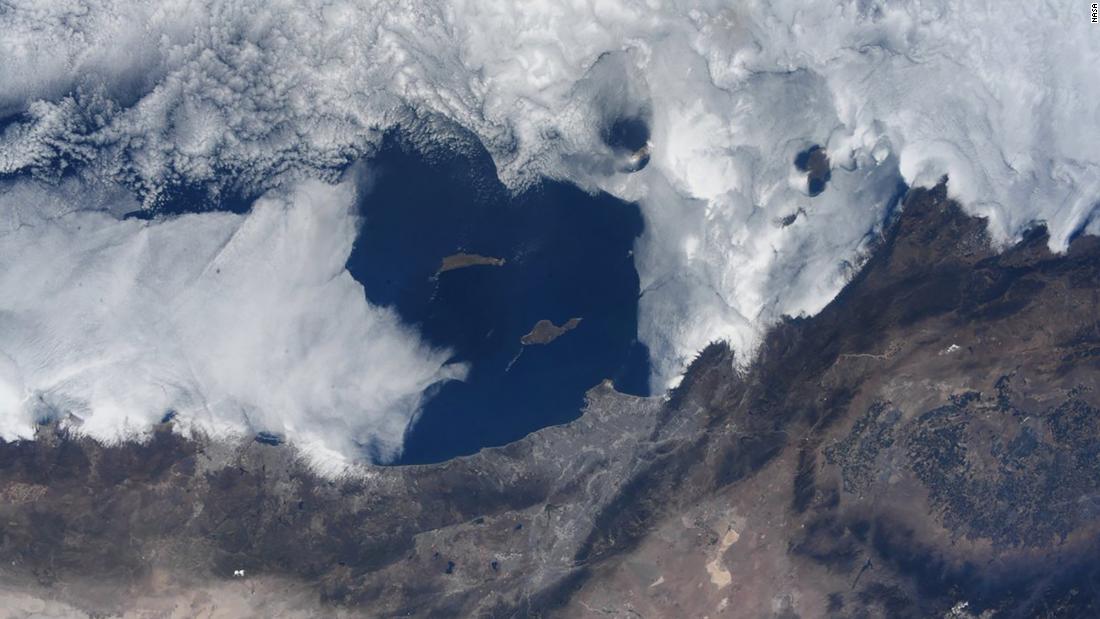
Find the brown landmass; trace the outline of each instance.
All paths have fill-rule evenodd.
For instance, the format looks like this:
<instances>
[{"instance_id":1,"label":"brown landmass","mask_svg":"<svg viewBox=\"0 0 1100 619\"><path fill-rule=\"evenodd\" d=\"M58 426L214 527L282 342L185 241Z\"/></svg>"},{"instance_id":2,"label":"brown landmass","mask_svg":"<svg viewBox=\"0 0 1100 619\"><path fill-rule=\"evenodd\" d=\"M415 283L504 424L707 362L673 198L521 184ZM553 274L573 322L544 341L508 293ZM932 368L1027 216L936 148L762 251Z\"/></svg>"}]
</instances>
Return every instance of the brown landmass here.
<instances>
[{"instance_id":1,"label":"brown landmass","mask_svg":"<svg viewBox=\"0 0 1100 619\"><path fill-rule=\"evenodd\" d=\"M432 466L366 467L336 481L317 477L297 460L293 446L183 439L164 423L147 443L104 446L42 425L37 441L0 444L0 603L10 616L160 616L669 617L1100 617L1100 329L1100 240L1082 235L1063 256L1049 253L1042 229L999 254L990 247L984 221L964 215L939 189L912 191L863 270L828 307L812 318L788 319L771 331L750 368L736 368L732 351L720 343L703 350L669 398L634 398L602 385L591 390L583 417L569 424L546 428L515 443Z\"/></svg>"},{"instance_id":2,"label":"brown landmass","mask_svg":"<svg viewBox=\"0 0 1100 619\"><path fill-rule=\"evenodd\" d=\"M504 266L505 260L501 258L489 257L476 254L461 253L457 253L452 255L444 257L438 270L437 274L459 269L475 266Z\"/></svg>"},{"instance_id":3,"label":"brown landmass","mask_svg":"<svg viewBox=\"0 0 1100 619\"><path fill-rule=\"evenodd\" d=\"M537 322L530 332L521 337L521 343L524 345L534 345L547 344L553 341L565 333L576 328L582 320L575 317L570 319L560 326L555 325L552 321L544 319Z\"/></svg>"}]
</instances>

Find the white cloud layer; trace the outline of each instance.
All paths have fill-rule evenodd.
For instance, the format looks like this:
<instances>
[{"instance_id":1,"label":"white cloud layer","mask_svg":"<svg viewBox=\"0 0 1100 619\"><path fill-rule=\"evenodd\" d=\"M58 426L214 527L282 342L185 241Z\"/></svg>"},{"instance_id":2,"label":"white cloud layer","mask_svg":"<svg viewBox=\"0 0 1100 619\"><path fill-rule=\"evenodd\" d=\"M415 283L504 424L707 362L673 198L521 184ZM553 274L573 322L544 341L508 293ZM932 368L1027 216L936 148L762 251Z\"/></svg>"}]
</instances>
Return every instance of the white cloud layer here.
<instances>
[{"instance_id":1,"label":"white cloud layer","mask_svg":"<svg viewBox=\"0 0 1100 619\"><path fill-rule=\"evenodd\" d=\"M505 182L517 188L539 175L565 179L641 202L649 226L635 253L643 285L640 332L654 355L655 387L672 383L688 358L711 339L729 338L746 359L766 327L783 314L815 313L834 296L866 249L868 234L880 226L898 180L925 186L949 173L951 192L973 212L987 216L995 239L1009 241L1037 219L1049 223L1055 250L1088 221L1100 195L1100 82L1100 40L1083 3L959 0L811 2L441 0L437 2L265 0L140 2L95 0L44 3L14 0L0 10L0 114L21 114L0 138L0 172L55 174L71 165L152 193L178 179L263 189L305 174L333 178L340 166L371 151L382 130L401 122L425 140L446 138L430 119L445 118L473 131L491 153ZM651 120L653 150L650 167L633 176L614 174L600 136L610 117L640 113ZM831 185L813 200L790 165L796 153L813 143L823 144L834 166ZM778 222L802 211L790 226Z\"/></svg>"},{"instance_id":2,"label":"white cloud layer","mask_svg":"<svg viewBox=\"0 0 1100 619\"><path fill-rule=\"evenodd\" d=\"M361 445L383 459L399 453L406 428L419 410L422 391L439 381L463 377L464 367L446 364L447 352L429 349L390 310L369 306L362 288L344 268L355 237L354 191L349 184L334 186L306 180L286 192L275 192L257 201L248 215L213 213L189 215L165 221L119 220L105 212L73 208L88 196L75 196L70 185L48 190L33 182L20 182L0 188L0 350L0 438L33 438L36 419L58 415L77 431L108 442L146 433L167 411L175 411L182 428L220 436L265 431L286 434L325 470L364 453Z\"/></svg>"}]
</instances>

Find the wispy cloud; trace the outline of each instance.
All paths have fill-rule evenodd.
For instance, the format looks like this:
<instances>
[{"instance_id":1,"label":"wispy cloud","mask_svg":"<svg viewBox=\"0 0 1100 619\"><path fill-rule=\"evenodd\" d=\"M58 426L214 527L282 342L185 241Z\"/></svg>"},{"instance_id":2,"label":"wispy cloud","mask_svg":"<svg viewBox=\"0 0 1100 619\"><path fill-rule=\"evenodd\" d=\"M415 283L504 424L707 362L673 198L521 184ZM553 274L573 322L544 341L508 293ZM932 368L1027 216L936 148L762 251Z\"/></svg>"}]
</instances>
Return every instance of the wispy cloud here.
<instances>
[{"instance_id":1,"label":"wispy cloud","mask_svg":"<svg viewBox=\"0 0 1100 619\"><path fill-rule=\"evenodd\" d=\"M898 181L927 186L948 173L950 192L972 211L986 216L994 239L1009 241L1038 219L1049 223L1055 250L1088 221L1100 195L1100 98L1094 68L1100 64L1100 44L1082 7L1020 0L989 6L963 0L823 2L536 2L447 0L440 2L209 2L200 11L187 1L88 0L80 3L8 2L0 12L0 112L12 123L0 139L0 172L56 177L73 169L125 184L149 196L180 181L259 192L305 176L334 180L346 164L371 152L383 130L401 124L415 141L448 140L455 124L476 134L494 158L501 178L516 189L539 176L552 176L642 202L649 226L635 253L643 284L641 331L655 357L655 384L667 385L699 347L716 337L729 338L746 357L764 329L782 315L816 311L837 293L883 218ZM617 174L602 156L609 117L642 113L651 125L651 164L635 175ZM797 152L814 143L824 146L834 169L830 187L812 199L791 164Z\"/></svg>"}]
</instances>

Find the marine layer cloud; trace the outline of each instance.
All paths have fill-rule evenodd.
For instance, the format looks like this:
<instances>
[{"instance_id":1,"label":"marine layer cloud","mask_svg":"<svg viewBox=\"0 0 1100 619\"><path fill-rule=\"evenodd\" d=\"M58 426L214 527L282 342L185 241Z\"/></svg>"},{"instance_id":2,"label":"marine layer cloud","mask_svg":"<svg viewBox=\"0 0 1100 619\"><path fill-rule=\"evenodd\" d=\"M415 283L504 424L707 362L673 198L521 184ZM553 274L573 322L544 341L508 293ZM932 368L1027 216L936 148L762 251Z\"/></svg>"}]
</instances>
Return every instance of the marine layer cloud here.
<instances>
[{"instance_id":1,"label":"marine layer cloud","mask_svg":"<svg viewBox=\"0 0 1100 619\"><path fill-rule=\"evenodd\" d=\"M88 0L83 2L6 2L0 8L0 173L5 179L3 205L0 352L0 429L21 436L42 408L79 410L87 432L103 436L136 433L167 408L182 408L202 428L236 427L249 415L319 446L345 456L363 444L393 454L427 387L462 374L386 311L369 305L342 267L340 253L354 238L347 184L333 186L352 162L369 159L386 131L396 128L423 145L459 148L470 134L487 148L504 183L518 192L545 177L641 203L647 227L634 252L642 288L639 335L651 350L654 388L675 384L687 361L710 340L728 339L747 363L766 328L784 315L813 314L830 301L862 262L903 186L933 185L947 175L949 193L971 212L986 216L993 240L1006 244L1040 221L1049 227L1051 248L1061 251L1076 233L1098 231L1093 215L1100 196L1099 38L1082 3L924 1L776 2L517 2L501 0L418 2L137 2ZM121 208L87 188L121 186L148 205L179 184L262 198L248 215L205 214L149 223L118 219ZM649 165L636 172L615 165L607 128L621 118L641 119L649 129ZM814 196L793 161L813 144L822 147L832 171L827 188ZM259 320L243 321L233 311L248 307L261 292ZM289 271L252 268L270 259L298 265ZM208 273L215 263L237 279L228 284ZM250 326L244 333L220 326L236 319ZM90 331L74 327L77 313L92 321ZM325 301L324 313L305 301L312 294ZM395 367L405 369L390 379L373 378ZM229 253L209 259L230 238Z\"/></svg>"}]
</instances>

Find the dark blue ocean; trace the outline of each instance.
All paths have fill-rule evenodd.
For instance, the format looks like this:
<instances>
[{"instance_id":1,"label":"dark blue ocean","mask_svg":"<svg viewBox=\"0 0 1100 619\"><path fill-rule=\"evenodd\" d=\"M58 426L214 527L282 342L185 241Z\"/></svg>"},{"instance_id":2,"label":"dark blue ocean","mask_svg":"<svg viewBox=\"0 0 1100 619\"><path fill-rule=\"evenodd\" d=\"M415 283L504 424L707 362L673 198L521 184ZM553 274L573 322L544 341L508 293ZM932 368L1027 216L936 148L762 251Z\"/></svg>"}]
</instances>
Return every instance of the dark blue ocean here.
<instances>
[{"instance_id":1,"label":"dark blue ocean","mask_svg":"<svg viewBox=\"0 0 1100 619\"><path fill-rule=\"evenodd\" d=\"M429 396L420 417L407 435L404 454L395 464L431 463L509 443L541 428L579 417L585 391L609 378L620 392L648 396L648 351L637 339L638 278L630 251L644 224L638 207L604 194L592 196L568 184L548 181L516 197L499 182L493 162L485 150L420 152L406 145L396 134L389 136L380 152L364 163L366 171L360 184L361 229L346 268L364 287L370 302L391 307L430 344L453 351L453 359L471 365L467 381L446 383ZM255 197L225 192L214 198L202 186L176 186L150 211L136 211L128 216L145 218L208 210L247 211ZM581 318L579 325L546 345L522 346L520 340L541 319L560 325L572 318ZM473 266L437 274L443 258L460 252L504 259L503 266Z\"/></svg>"},{"instance_id":2,"label":"dark blue ocean","mask_svg":"<svg viewBox=\"0 0 1100 619\"><path fill-rule=\"evenodd\" d=\"M392 137L368 165L370 172L361 192L362 228L347 266L373 303L392 307L432 345L452 349L454 360L471 364L467 381L447 383L431 395L407 438L399 464L435 462L514 441L540 428L578 418L586 390L609 378L620 391L640 395L648 394L648 351L637 340L638 277L630 250L644 226L638 207L604 194L592 196L568 184L548 182L515 197L501 185L487 152L419 154ZM582 319L577 327L545 345L522 346L519 339L543 318L559 325L574 317ZM505 259L503 266L474 266L436 274L444 257L461 252Z\"/></svg>"}]
</instances>

